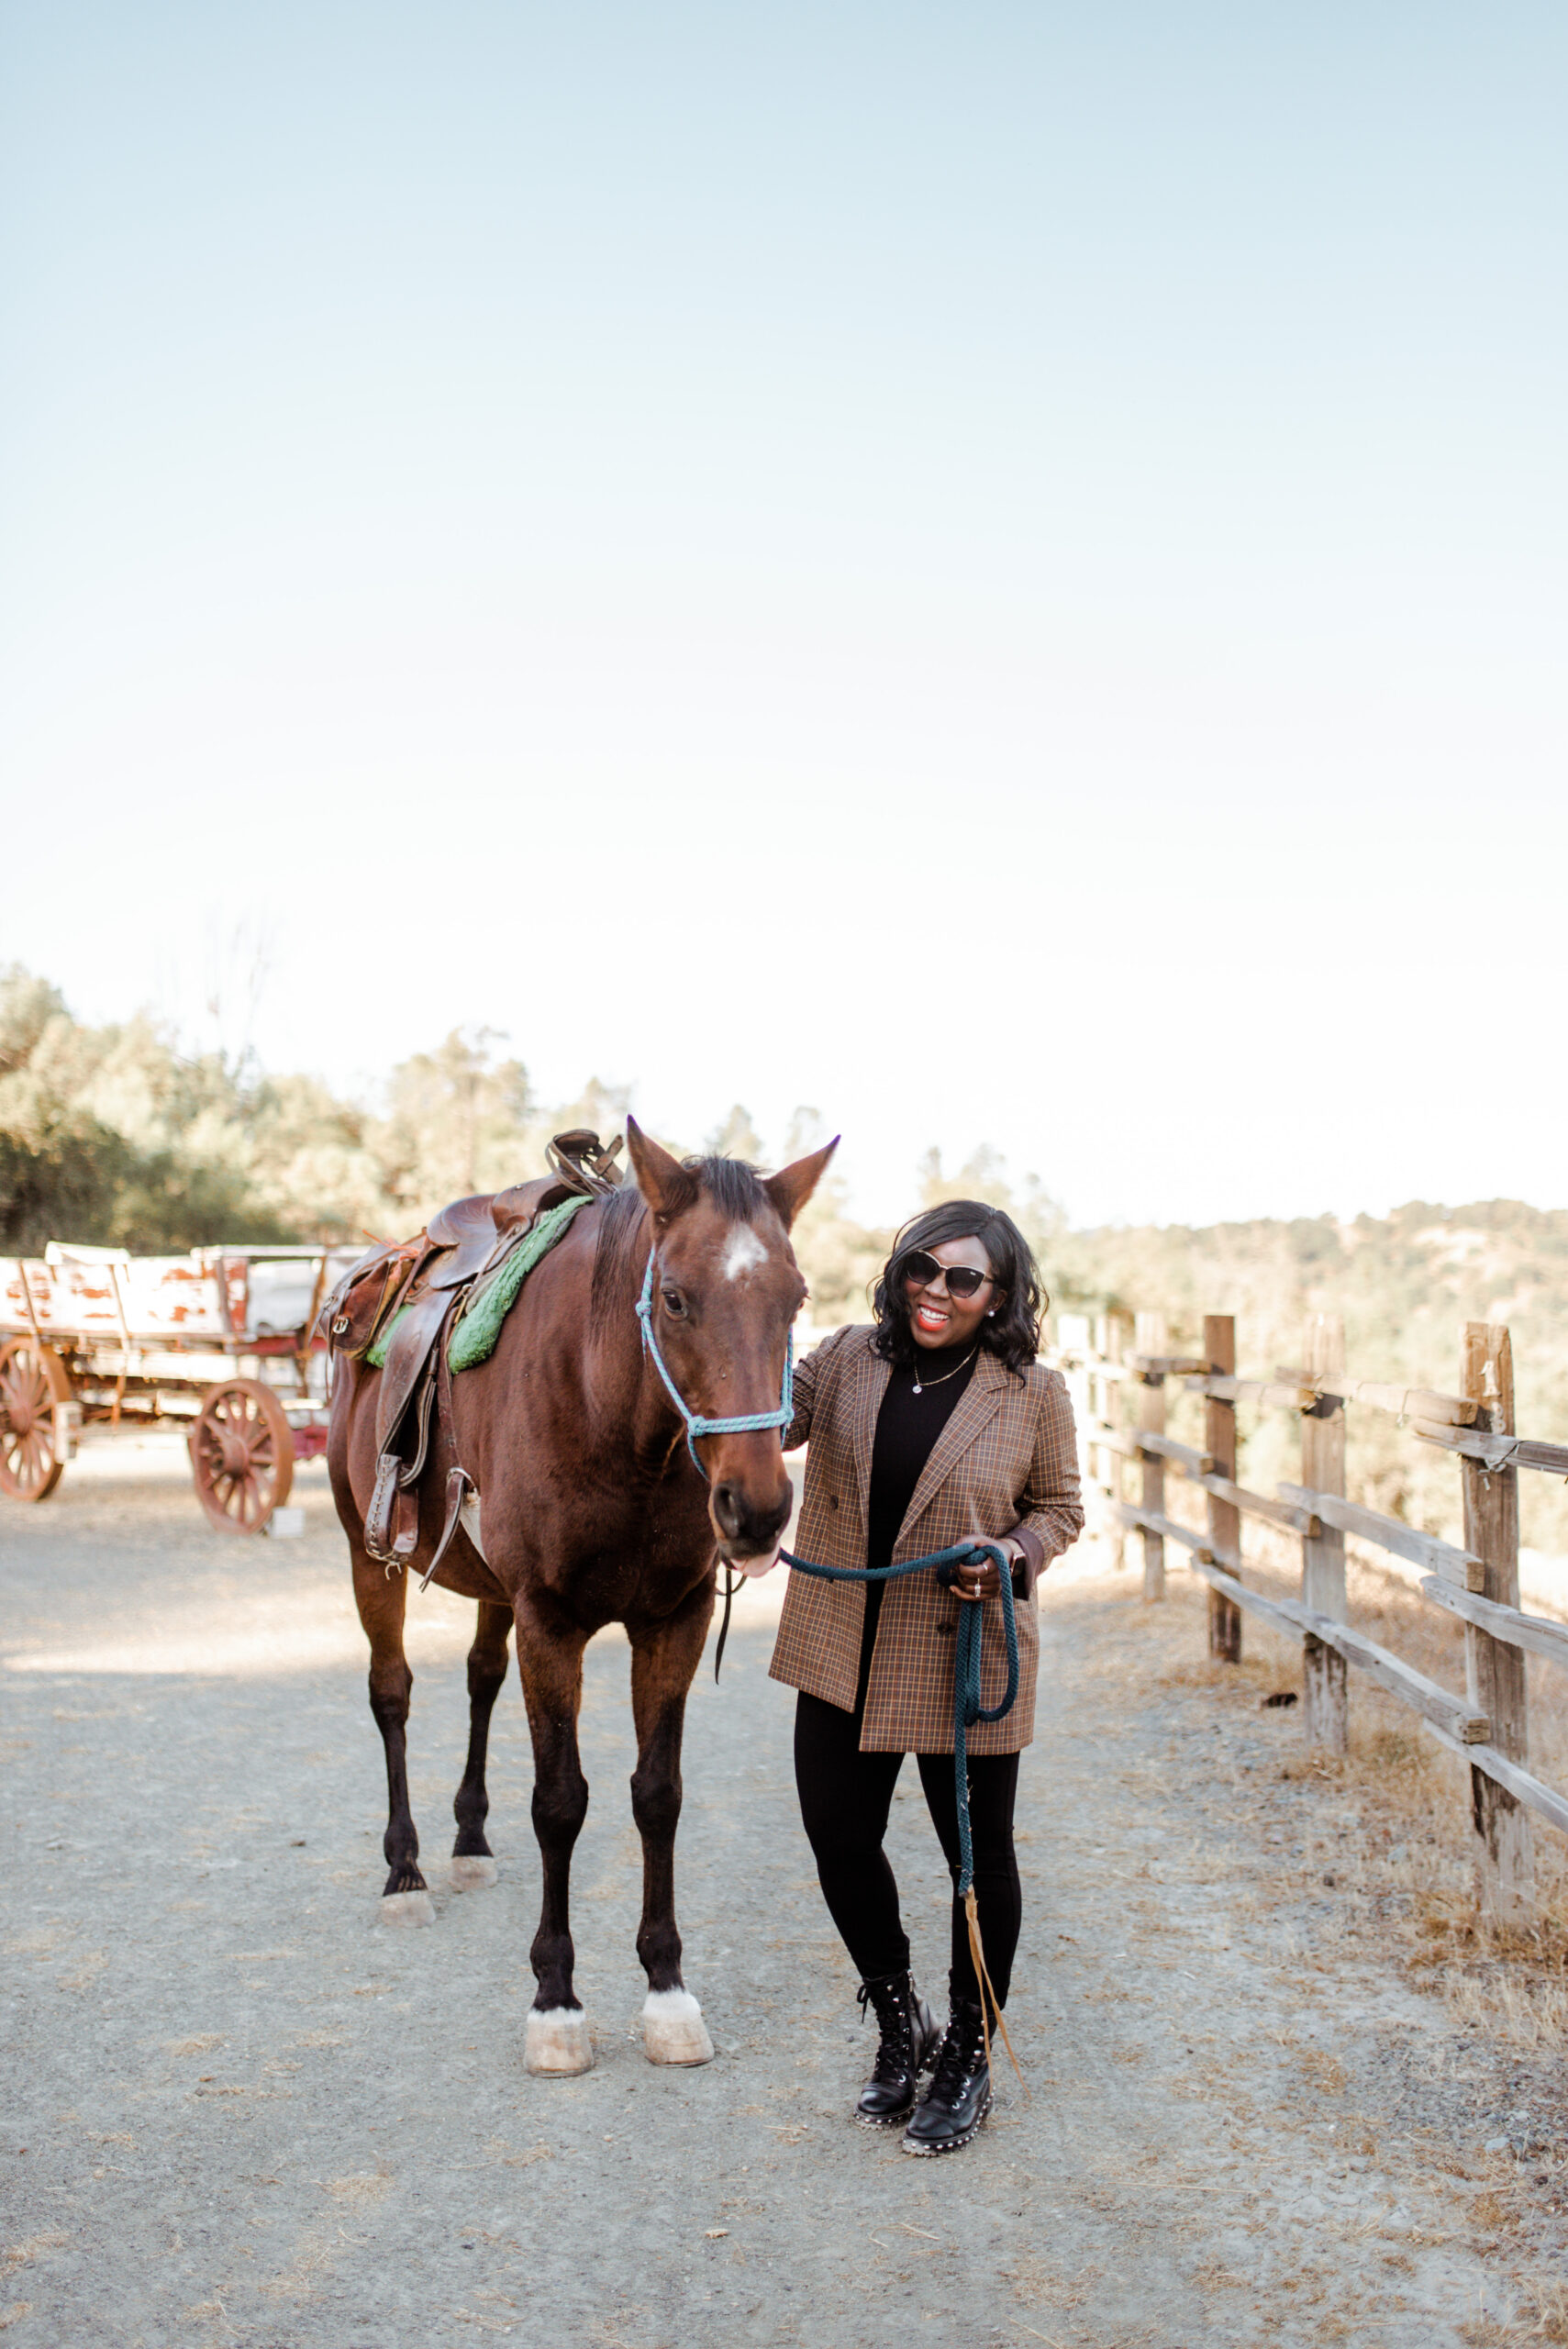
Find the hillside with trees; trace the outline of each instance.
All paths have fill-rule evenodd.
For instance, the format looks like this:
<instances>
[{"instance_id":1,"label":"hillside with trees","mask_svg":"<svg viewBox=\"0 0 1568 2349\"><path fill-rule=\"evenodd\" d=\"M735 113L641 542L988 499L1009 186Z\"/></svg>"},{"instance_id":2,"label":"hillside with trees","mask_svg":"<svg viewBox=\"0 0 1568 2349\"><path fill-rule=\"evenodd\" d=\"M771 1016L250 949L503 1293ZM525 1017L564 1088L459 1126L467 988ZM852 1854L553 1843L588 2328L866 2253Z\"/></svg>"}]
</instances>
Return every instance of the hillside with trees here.
<instances>
[{"instance_id":1,"label":"hillside with trees","mask_svg":"<svg viewBox=\"0 0 1568 2349\"><path fill-rule=\"evenodd\" d=\"M0 1253L36 1252L54 1238L161 1253L219 1241L351 1240L407 1233L447 1199L538 1173L548 1136L571 1123L617 1130L627 1109L626 1093L590 1079L577 1101L546 1105L493 1030L461 1031L396 1064L374 1101L347 1099L313 1075L269 1074L248 1054L188 1053L149 1015L97 1028L78 1021L53 984L16 967L0 977ZM1318 1310L1342 1314L1351 1370L1361 1376L1452 1388L1461 1319L1507 1320L1513 1328L1520 1428L1536 1435L1568 1436L1568 1213L1500 1199L1455 1208L1415 1201L1383 1218L1268 1219L1208 1227L1073 1228L1033 1178L1018 1181L984 1148L950 1174L934 1150L913 1174L911 1207L954 1196L981 1196L1010 1208L1034 1244L1059 1309L1162 1308L1174 1346L1195 1347L1206 1310L1235 1313L1244 1373L1271 1372L1296 1358L1303 1317ZM802 1219L796 1240L817 1328L857 1318L893 1235L854 1219L841 1181L830 1174ZM1450 1515L1453 1480L1448 1462L1417 1462L1392 1425L1354 1429L1356 1490L1414 1522ZM738 1104L704 1137L661 1136L675 1150L717 1149L760 1162L767 1154L745 1108ZM1281 1424L1254 1434L1247 1473L1255 1480L1291 1474L1290 1431ZM1530 1494L1536 1541L1568 1549L1568 1510L1555 1489ZM782 1159L815 1147L830 1130L815 1108L800 1108L783 1141Z\"/></svg>"}]
</instances>

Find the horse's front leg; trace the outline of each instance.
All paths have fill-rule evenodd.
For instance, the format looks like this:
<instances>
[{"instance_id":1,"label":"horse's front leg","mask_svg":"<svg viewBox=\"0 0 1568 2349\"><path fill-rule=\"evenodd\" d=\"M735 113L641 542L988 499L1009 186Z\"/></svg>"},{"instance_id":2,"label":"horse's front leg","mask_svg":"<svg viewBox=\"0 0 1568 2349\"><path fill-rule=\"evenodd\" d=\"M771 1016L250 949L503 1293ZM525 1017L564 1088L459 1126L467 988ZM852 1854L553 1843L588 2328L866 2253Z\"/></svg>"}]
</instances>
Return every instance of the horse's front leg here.
<instances>
[{"instance_id":1,"label":"horse's front leg","mask_svg":"<svg viewBox=\"0 0 1568 2349\"><path fill-rule=\"evenodd\" d=\"M484 1831L489 1806L485 1779L488 1735L494 1706L506 1677L511 1612L506 1606L480 1599L474 1642L466 1662L470 1712L470 1738L464 1776L452 1805L457 1830L451 1864L451 1880L455 1889L465 1890L495 1884L497 1871Z\"/></svg>"},{"instance_id":2,"label":"horse's front leg","mask_svg":"<svg viewBox=\"0 0 1568 2349\"><path fill-rule=\"evenodd\" d=\"M633 1650L631 1685L639 1761L631 1780L632 1809L644 1850L644 1906L636 1945L651 1986L643 2011L644 2049L652 2063L696 2065L713 2060L714 2050L697 2001L684 1987L680 1965L682 1945L674 1913L673 1850L682 1803L681 1752L686 1697L703 1652L713 1604L712 1585L705 1583L669 1619L628 1627Z\"/></svg>"},{"instance_id":3,"label":"horse's front leg","mask_svg":"<svg viewBox=\"0 0 1568 2349\"><path fill-rule=\"evenodd\" d=\"M573 1988L574 1951L568 1920L571 1858L588 1808L588 1786L580 1764L577 1731L585 1635L573 1627L545 1622L520 1597L515 1605L518 1660L533 1747L535 1779L531 1814L541 1857L542 1910L529 1956L539 1987L527 2025L525 2061L529 2072L559 2075L584 2072L593 2060L587 2021Z\"/></svg>"}]
</instances>

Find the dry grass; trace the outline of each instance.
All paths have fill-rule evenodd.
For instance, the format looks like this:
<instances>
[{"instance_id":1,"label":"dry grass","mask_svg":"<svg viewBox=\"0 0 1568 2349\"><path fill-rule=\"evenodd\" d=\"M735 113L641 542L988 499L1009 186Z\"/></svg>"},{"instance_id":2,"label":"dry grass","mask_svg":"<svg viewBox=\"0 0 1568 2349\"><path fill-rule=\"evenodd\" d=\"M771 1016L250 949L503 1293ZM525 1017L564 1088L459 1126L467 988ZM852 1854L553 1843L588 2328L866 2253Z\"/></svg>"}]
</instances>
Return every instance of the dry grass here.
<instances>
[{"instance_id":1,"label":"dry grass","mask_svg":"<svg viewBox=\"0 0 1568 2349\"><path fill-rule=\"evenodd\" d=\"M1484 2314L1460 2327L1462 2336L1472 2349L1520 2349L1528 2343L1568 2343L1568 2286L1552 2281L1531 2292L1507 2315Z\"/></svg>"},{"instance_id":2,"label":"dry grass","mask_svg":"<svg viewBox=\"0 0 1568 2349\"><path fill-rule=\"evenodd\" d=\"M47 2252L62 2247L69 2240L67 2234L57 2230L50 2230L35 2234L0 2253L0 2279L8 2280L22 2266L31 2263Z\"/></svg>"},{"instance_id":3,"label":"dry grass","mask_svg":"<svg viewBox=\"0 0 1568 2349\"><path fill-rule=\"evenodd\" d=\"M1299 1708L1270 1714L1282 1734L1284 1775L1314 1780L1339 1798L1337 1819L1304 1863L1346 1896L1356 1932L1393 1945L1412 1984L1445 1999L1459 2020L1522 2052L1568 2048L1568 1844L1541 1821L1533 1821L1538 1917L1529 1928L1500 1930L1482 1916L1472 1851L1469 1775L1463 1761L1429 1736L1410 1710L1352 1669L1350 1676L1351 1752L1343 1763L1304 1753L1297 1730ZM1434 1681L1461 1696L1466 1686L1464 1630L1395 1571L1352 1550L1347 1572L1349 1618L1354 1625ZM1201 1620L1207 1596L1189 1576L1173 1571L1168 1583L1170 1616L1184 1619L1178 1635L1157 1644L1176 1652L1156 1668L1163 1685L1210 1689L1226 1706L1261 1707L1268 1695L1301 1689L1300 1647L1251 1617L1245 1622L1246 1662L1239 1668L1210 1662L1203 1652ZM1529 1659L1529 1767L1549 1784L1568 1788L1568 1676L1540 1660ZM1299 1552L1262 1528L1246 1574L1260 1588L1290 1595L1299 1591ZM1129 1642L1148 1648L1132 1573L1127 1574ZM1108 1669L1135 1668L1118 1639ZM1216 1791L1228 1782L1228 1759L1215 1755Z\"/></svg>"},{"instance_id":4,"label":"dry grass","mask_svg":"<svg viewBox=\"0 0 1568 2349\"><path fill-rule=\"evenodd\" d=\"M1427 1735L1396 1701L1352 1675L1352 1747L1342 1782L1357 1798L1362 1831L1358 1849L1347 1854L1346 1881L1375 1904L1383 1928L1399 1943L1409 1977L1445 1998L1458 2015L1522 2050L1568 2047L1568 1846L1541 1822L1534 1823L1538 1915L1529 1929L1499 1929L1482 1916L1472 1848L1469 1774L1462 1761ZM1465 1687L1463 1631L1388 1575L1351 1564L1351 1619L1428 1676L1458 1692ZM1531 1768L1551 1784L1568 1785L1568 1684L1543 1664L1529 1675Z\"/></svg>"},{"instance_id":5,"label":"dry grass","mask_svg":"<svg viewBox=\"0 0 1568 2349\"><path fill-rule=\"evenodd\" d=\"M339 2200L346 2202L361 2202L379 2200L388 2192L391 2183L391 2173L384 2170L377 2173L355 2175L320 2181L324 2190Z\"/></svg>"}]
</instances>

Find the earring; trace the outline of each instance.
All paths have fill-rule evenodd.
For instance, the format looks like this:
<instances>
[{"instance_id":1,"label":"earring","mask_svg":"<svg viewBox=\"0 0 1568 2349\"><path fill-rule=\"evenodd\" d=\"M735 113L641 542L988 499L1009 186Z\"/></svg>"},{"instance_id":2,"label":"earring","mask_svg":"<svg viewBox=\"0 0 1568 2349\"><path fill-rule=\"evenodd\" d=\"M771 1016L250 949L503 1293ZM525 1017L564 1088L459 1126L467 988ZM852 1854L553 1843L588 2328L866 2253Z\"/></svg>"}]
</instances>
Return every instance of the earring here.
<instances>
[{"instance_id":1,"label":"earring","mask_svg":"<svg viewBox=\"0 0 1568 2349\"><path fill-rule=\"evenodd\" d=\"M987 1318L995 1318L996 1308L988 1308Z\"/></svg>"}]
</instances>

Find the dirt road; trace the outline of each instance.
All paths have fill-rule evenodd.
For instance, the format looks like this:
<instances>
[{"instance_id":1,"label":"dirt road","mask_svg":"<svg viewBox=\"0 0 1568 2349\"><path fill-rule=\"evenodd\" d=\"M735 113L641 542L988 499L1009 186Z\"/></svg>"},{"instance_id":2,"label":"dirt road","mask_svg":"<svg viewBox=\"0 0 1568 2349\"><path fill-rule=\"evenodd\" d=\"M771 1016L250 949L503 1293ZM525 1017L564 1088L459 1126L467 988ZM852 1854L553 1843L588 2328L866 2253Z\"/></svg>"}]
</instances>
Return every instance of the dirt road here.
<instances>
[{"instance_id":1,"label":"dirt road","mask_svg":"<svg viewBox=\"0 0 1568 2349\"><path fill-rule=\"evenodd\" d=\"M7 2349L239 2343L249 2349L448 2349L490 2332L531 2344L1019 2344L1093 2349L1339 2342L1393 2349L1564 2338L1555 2065L1530 2063L1411 1987L1376 1945L1349 1928L1337 1864L1362 1832L1353 1792L1280 1774L1297 1744L1291 1715L1259 1710L1265 1667L1208 1686L1193 1598L1151 1611L1080 1569L1048 1585L1040 1734L1022 1782L1027 1919L1010 2017L1029 2093L1004 2085L993 2121L967 2155L917 2164L846 2119L872 2049L798 1831L789 1772L790 1698L765 1678L769 1627L742 1612L720 1689L704 1674L691 1709L678 1883L688 1972L720 2052L701 2072L659 2073L641 2055L626 1647L607 1638L589 1651L584 1734L593 1800L575 1869L579 1985L596 2031L597 2068L572 2082L530 2080L519 2062L538 1886L526 1738L515 1684L498 1710L491 1825L500 1884L459 1897L442 1884L463 1734L461 1662L473 1613L436 1593L416 1601L413 1796L439 1916L428 1932L377 1929L384 1794L357 1627L320 1466L301 1472L306 1539L242 1545L207 1532L173 1451L156 1442L90 1449L50 1504L0 1518L0 1675L6 1819L0 2315ZM894 1853L928 1987L940 1972L947 1894L911 1770L895 1808Z\"/></svg>"}]
</instances>

